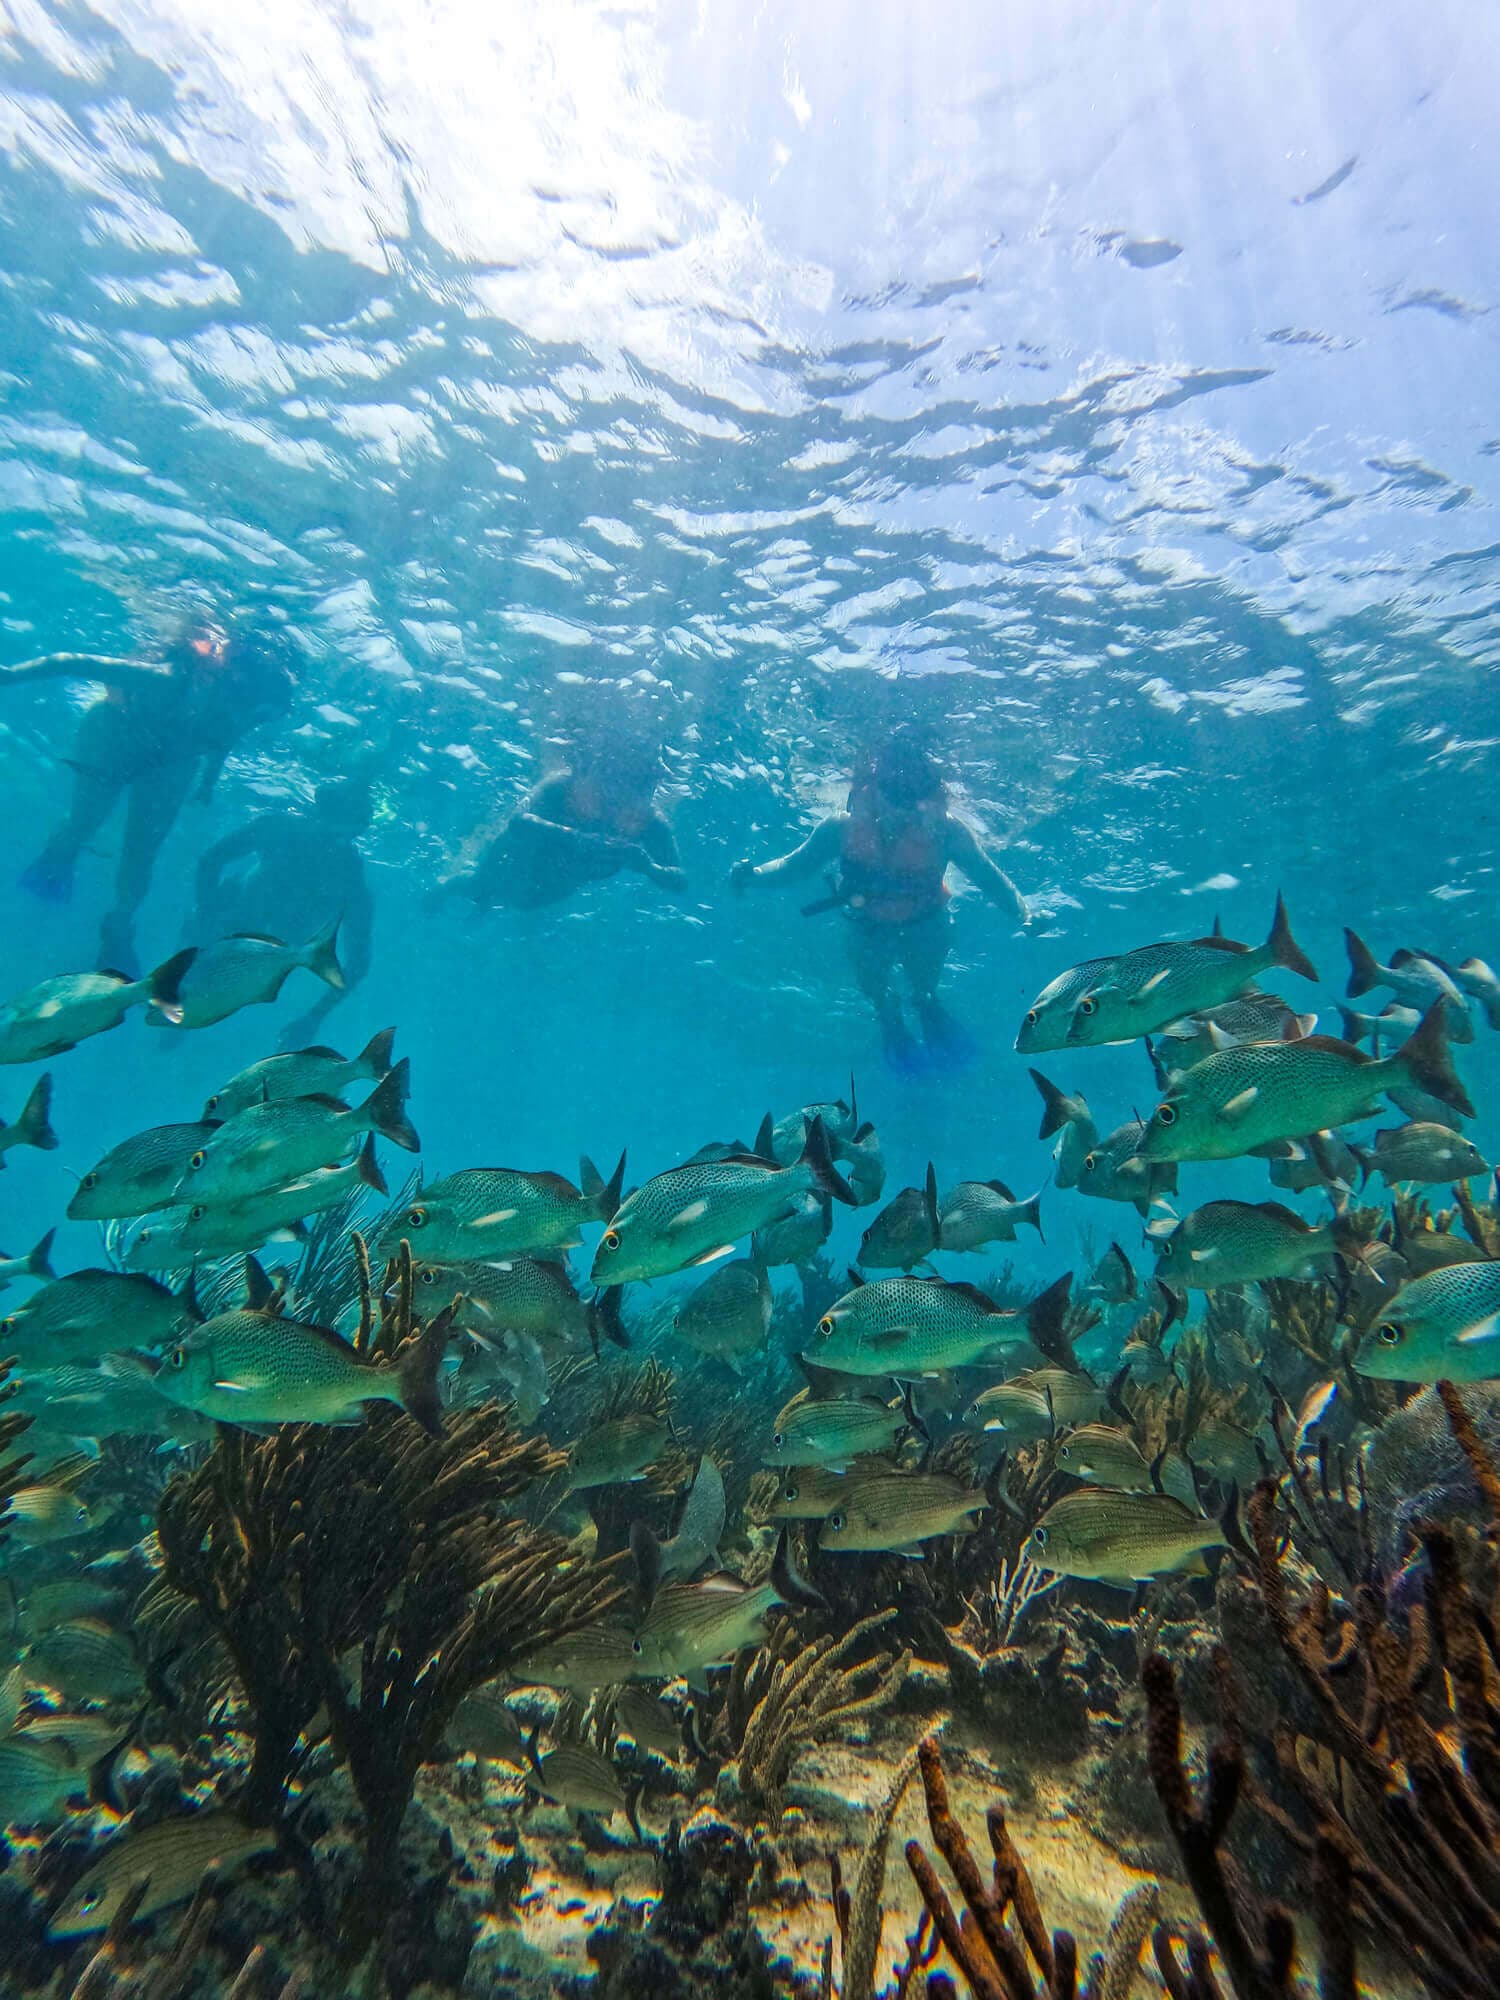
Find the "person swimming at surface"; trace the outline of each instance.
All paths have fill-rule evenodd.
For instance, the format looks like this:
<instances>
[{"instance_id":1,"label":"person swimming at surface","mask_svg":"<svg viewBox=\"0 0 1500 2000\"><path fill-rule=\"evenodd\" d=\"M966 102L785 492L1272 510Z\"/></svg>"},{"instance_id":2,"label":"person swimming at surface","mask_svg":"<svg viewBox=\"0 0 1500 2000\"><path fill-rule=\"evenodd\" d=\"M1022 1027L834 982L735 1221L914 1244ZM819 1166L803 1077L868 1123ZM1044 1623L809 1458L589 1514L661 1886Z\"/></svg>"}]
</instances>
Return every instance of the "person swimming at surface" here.
<instances>
[{"instance_id":1,"label":"person swimming at surface","mask_svg":"<svg viewBox=\"0 0 1500 2000\"><path fill-rule=\"evenodd\" d=\"M287 1025L280 1040L283 1048L296 1048L315 1040L327 1015L364 981L372 961L374 905L358 841L370 824L376 800L367 776L351 775L321 783L304 809L284 805L256 814L205 850L197 865L190 939L206 940L233 933L268 935L299 942L339 918L344 988L327 990L307 1012Z\"/></svg>"},{"instance_id":2,"label":"person swimming at surface","mask_svg":"<svg viewBox=\"0 0 1500 2000\"><path fill-rule=\"evenodd\" d=\"M497 836L481 852L472 870L441 885L443 895L460 894L483 906L530 910L564 902L582 888L626 872L637 873L673 893L686 887L671 826L653 800L661 763L655 746L642 738L597 736L574 744L567 767L539 783Z\"/></svg>"},{"instance_id":3,"label":"person swimming at surface","mask_svg":"<svg viewBox=\"0 0 1500 2000\"><path fill-rule=\"evenodd\" d=\"M0 683L63 678L101 682L106 692L82 714L68 760L74 777L69 809L20 878L20 885L47 902L70 901L78 856L125 800L125 822L115 877L115 902L100 926L100 962L109 969L134 970L134 920L149 888L157 856L188 797L207 803L229 753L255 727L288 711L296 681L280 635L262 630L230 632L206 621L188 625L158 661L69 653L49 654L0 671Z\"/></svg>"},{"instance_id":4,"label":"person swimming at surface","mask_svg":"<svg viewBox=\"0 0 1500 2000\"><path fill-rule=\"evenodd\" d=\"M967 1059L968 1037L936 997L950 945L948 867L954 867L993 901L1010 906L1024 925L1030 920L1026 900L968 827L950 813L948 793L938 762L921 732L904 725L873 753L852 783L845 812L824 819L802 844L785 855L757 865L741 859L730 873L735 889L803 879L826 867L831 872L831 894L806 907L806 916L837 908L848 918L847 937L856 982L875 1009L886 1057L895 1069L920 1068L924 1056L947 1063ZM907 1024L897 986L903 971L922 1036L920 1044Z\"/></svg>"}]
</instances>

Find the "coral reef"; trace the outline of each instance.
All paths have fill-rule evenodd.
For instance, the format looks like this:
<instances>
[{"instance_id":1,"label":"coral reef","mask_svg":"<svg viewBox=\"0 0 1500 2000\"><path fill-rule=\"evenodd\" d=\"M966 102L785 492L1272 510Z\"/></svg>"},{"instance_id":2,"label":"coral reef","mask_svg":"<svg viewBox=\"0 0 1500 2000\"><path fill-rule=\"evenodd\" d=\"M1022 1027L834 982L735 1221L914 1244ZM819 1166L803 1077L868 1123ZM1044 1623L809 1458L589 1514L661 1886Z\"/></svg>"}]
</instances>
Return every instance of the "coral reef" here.
<instances>
[{"instance_id":1,"label":"coral reef","mask_svg":"<svg viewBox=\"0 0 1500 2000\"><path fill-rule=\"evenodd\" d=\"M419 1767L436 1753L445 1728L463 1695L493 1679L519 1654L597 1618L619 1601L624 1588L606 1569L581 1561L569 1544L500 1511L532 1482L557 1468L560 1458L543 1440L518 1435L494 1405L462 1412L434 1439L403 1414L380 1408L354 1429L288 1424L266 1438L224 1430L204 1462L167 1489L157 1521L167 1587L192 1603L225 1649L249 1713L254 1755L238 1806L254 1820L281 1816L289 1783L321 1714L333 1759L348 1768L363 1815L362 1870L341 1914L344 1950L355 1957L381 1935L402 1901L405 1886L399 1833ZM424 1328L412 1316L409 1256L388 1271L377 1324L366 1291L358 1341L375 1353L395 1353L406 1340L445 1338L445 1316Z\"/></svg>"},{"instance_id":2,"label":"coral reef","mask_svg":"<svg viewBox=\"0 0 1500 2000\"><path fill-rule=\"evenodd\" d=\"M675 1820L670 1825L660 1854L660 1897L648 1918L639 1904L621 1899L588 1939L588 1956L599 1968L599 1977L588 1989L590 2000L696 2000L710 1992L725 2000L773 2000L787 1990L790 1967L774 1962L750 1912L749 1893L758 1862L753 1844L739 1829L710 1811L702 1811L681 1828Z\"/></svg>"},{"instance_id":3,"label":"coral reef","mask_svg":"<svg viewBox=\"0 0 1500 2000\"><path fill-rule=\"evenodd\" d=\"M1065 1930L1048 1931L1032 1879L1008 1829L1003 1808L991 1807L986 1825L994 1862L988 1883L963 1830L952 1813L938 1740L928 1735L917 1748L931 1835L959 1890L964 1910L960 1917L926 1849L915 1838L907 1843L906 1858L935 1930L977 2000L1053 2000L1075 2000L1080 1956L1075 1937ZM1121 1996L1128 1991L1155 1908L1155 1887L1151 1885L1130 1892L1117 1910L1105 1947L1092 1965L1088 1980L1088 1995ZM928 1995L942 1992L941 1974L928 1975ZM919 1954L914 1940L909 1967Z\"/></svg>"},{"instance_id":4,"label":"coral reef","mask_svg":"<svg viewBox=\"0 0 1500 2000\"><path fill-rule=\"evenodd\" d=\"M837 1640L822 1635L792 1654L785 1625L776 1644L760 1653L762 1691L750 1710L739 1752L737 1771L741 1798L776 1821L782 1811L786 1786L798 1753L856 1718L886 1707L904 1680L913 1658L909 1649L894 1657L881 1653L850 1666L845 1664L868 1637L887 1622L889 1614L881 1613L860 1621Z\"/></svg>"}]
</instances>

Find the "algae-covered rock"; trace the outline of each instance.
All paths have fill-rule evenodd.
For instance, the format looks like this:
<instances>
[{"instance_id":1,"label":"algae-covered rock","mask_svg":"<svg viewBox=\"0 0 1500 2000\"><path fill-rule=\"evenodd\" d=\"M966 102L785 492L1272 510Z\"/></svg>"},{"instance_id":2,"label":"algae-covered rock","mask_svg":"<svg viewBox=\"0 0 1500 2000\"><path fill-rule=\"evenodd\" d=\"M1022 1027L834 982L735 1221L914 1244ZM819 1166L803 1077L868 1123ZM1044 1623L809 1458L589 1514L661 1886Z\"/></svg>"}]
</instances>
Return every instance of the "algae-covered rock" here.
<instances>
[{"instance_id":1,"label":"algae-covered rock","mask_svg":"<svg viewBox=\"0 0 1500 2000\"><path fill-rule=\"evenodd\" d=\"M736 1826L707 1809L681 1827L673 1820L660 1853L662 1896L648 1917L643 1905L622 1898L587 1943L589 1956L601 1969L592 1991L597 2000L692 2000L711 1991L721 2000L770 2000L787 1989L790 1966L772 1957L750 1911L749 1894L757 1863L754 1845Z\"/></svg>"}]
</instances>

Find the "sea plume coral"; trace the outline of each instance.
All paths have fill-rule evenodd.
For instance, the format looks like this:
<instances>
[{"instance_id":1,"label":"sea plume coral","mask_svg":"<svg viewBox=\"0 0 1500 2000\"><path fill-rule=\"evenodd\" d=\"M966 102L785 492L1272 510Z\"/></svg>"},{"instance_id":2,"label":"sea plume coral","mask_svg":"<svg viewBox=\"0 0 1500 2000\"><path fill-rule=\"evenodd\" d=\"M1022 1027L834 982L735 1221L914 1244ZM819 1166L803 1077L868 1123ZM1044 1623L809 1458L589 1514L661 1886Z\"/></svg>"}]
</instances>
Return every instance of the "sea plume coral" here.
<instances>
[{"instance_id":1,"label":"sea plume coral","mask_svg":"<svg viewBox=\"0 0 1500 2000\"><path fill-rule=\"evenodd\" d=\"M502 1409L489 1405L462 1412L435 1438L401 1413L379 1409L357 1428L286 1425L266 1438L225 1430L203 1463L169 1487L157 1518L165 1583L195 1605L225 1649L250 1715L255 1751L240 1806L249 1815L269 1820L280 1814L301 1741L322 1709L334 1757L347 1767L363 1813L363 1864L342 1924L351 1956L380 1934L403 1893L399 1832L420 1766L432 1757L459 1702L521 1655L603 1615L623 1592L608 1570L582 1561L568 1543L503 1511L529 1485L557 1469L561 1458L544 1440L519 1435ZM412 1314L409 1259L388 1271L378 1328L367 1302L361 1336L375 1353L395 1353L408 1339L442 1337L445 1321L422 1330Z\"/></svg>"}]
</instances>

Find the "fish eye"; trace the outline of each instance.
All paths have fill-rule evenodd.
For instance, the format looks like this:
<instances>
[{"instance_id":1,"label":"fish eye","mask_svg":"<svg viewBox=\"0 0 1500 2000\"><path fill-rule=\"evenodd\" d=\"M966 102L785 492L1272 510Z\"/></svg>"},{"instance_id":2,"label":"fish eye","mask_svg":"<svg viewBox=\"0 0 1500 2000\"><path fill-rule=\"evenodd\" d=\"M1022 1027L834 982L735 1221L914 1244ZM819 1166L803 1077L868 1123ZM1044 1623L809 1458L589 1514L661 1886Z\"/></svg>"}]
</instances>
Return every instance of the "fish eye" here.
<instances>
[{"instance_id":1,"label":"fish eye","mask_svg":"<svg viewBox=\"0 0 1500 2000\"><path fill-rule=\"evenodd\" d=\"M169 1364L173 1369L181 1370L185 1365L186 1356L183 1347L179 1346L172 1350L168 1358Z\"/></svg>"},{"instance_id":2,"label":"fish eye","mask_svg":"<svg viewBox=\"0 0 1500 2000\"><path fill-rule=\"evenodd\" d=\"M613 1229L605 1230L603 1238L603 1244L606 1249L612 1252L616 1251L620 1248L621 1238L619 1232Z\"/></svg>"},{"instance_id":3,"label":"fish eye","mask_svg":"<svg viewBox=\"0 0 1500 2000\"><path fill-rule=\"evenodd\" d=\"M1093 1172L1097 1164L1097 1153L1091 1152L1086 1155L1082 1164L1085 1172Z\"/></svg>"},{"instance_id":4,"label":"fish eye","mask_svg":"<svg viewBox=\"0 0 1500 2000\"><path fill-rule=\"evenodd\" d=\"M188 1220L193 1221L201 1221L207 1212L206 1205L198 1204L190 1208Z\"/></svg>"},{"instance_id":5,"label":"fish eye","mask_svg":"<svg viewBox=\"0 0 1500 2000\"><path fill-rule=\"evenodd\" d=\"M209 1097L206 1102L205 1110L209 1112L215 1109L220 1100L219 1096L216 1094Z\"/></svg>"},{"instance_id":6,"label":"fish eye","mask_svg":"<svg viewBox=\"0 0 1500 2000\"><path fill-rule=\"evenodd\" d=\"M632 1642L632 1653L638 1656L642 1655L644 1650L643 1643L638 1636Z\"/></svg>"},{"instance_id":7,"label":"fish eye","mask_svg":"<svg viewBox=\"0 0 1500 2000\"><path fill-rule=\"evenodd\" d=\"M1170 1127L1177 1121L1177 1113L1174 1107L1169 1103L1164 1103L1158 1107L1155 1116L1155 1122L1162 1127Z\"/></svg>"},{"instance_id":8,"label":"fish eye","mask_svg":"<svg viewBox=\"0 0 1500 2000\"><path fill-rule=\"evenodd\" d=\"M81 1179L80 1188L86 1191L91 1189L98 1185L98 1174L91 1171Z\"/></svg>"},{"instance_id":9,"label":"fish eye","mask_svg":"<svg viewBox=\"0 0 1500 2000\"><path fill-rule=\"evenodd\" d=\"M1059 1448L1058 1456L1061 1459L1067 1460L1071 1455L1070 1446L1064 1445Z\"/></svg>"},{"instance_id":10,"label":"fish eye","mask_svg":"<svg viewBox=\"0 0 1500 2000\"><path fill-rule=\"evenodd\" d=\"M203 1149L199 1149L190 1156L189 1163L190 1169L195 1170L202 1168L207 1155Z\"/></svg>"},{"instance_id":11,"label":"fish eye","mask_svg":"<svg viewBox=\"0 0 1500 2000\"><path fill-rule=\"evenodd\" d=\"M1382 1323L1378 1329L1378 1337L1381 1342L1389 1346L1394 1346L1399 1344L1403 1336L1400 1328L1391 1323Z\"/></svg>"},{"instance_id":12,"label":"fish eye","mask_svg":"<svg viewBox=\"0 0 1500 2000\"><path fill-rule=\"evenodd\" d=\"M432 1285L438 1282L438 1271L433 1267L424 1267L419 1274L419 1282L424 1285Z\"/></svg>"},{"instance_id":13,"label":"fish eye","mask_svg":"<svg viewBox=\"0 0 1500 2000\"><path fill-rule=\"evenodd\" d=\"M845 1523L845 1516L841 1510L829 1516L828 1523L829 1527L836 1532L841 1531Z\"/></svg>"},{"instance_id":14,"label":"fish eye","mask_svg":"<svg viewBox=\"0 0 1500 2000\"><path fill-rule=\"evenodd\" d=\"M800 1489L796 1484L788 1483L784 1489L784 1498L794 1502L798 1499Z\"/></svg>"},{"instance_id":15,"label":"fish eye","mask_svg":"<svg viewBox=\"0 0 1500 2000\"><path fill-rule=\"evenodd\" d=\"M1035 1026L1039 1018L1038 1010L1034 1008L1027 1011L1025 1018L1026 1025L1031 1026Z\"/></svg>"},{"instance_id":16,"label":"fish eye","mask_svg":"<svg viewBox=\"0 0 1500 2000\"><path fill-rule=\"evenodd\" d=\"M1032 1540L1040 1548L1045 1548L1049 1534L1045 1527L1038 1526L1033 1532Z\"/></svg>"},{"instance_id":17,"label":"fish eye","mask_svg":"<svg viewBox=\"0 0 1500 2000\"><path fill-rule=\"evenodd\" d=\"M772 1436L772 1444L774 1448L780 1448L784 1441L784 1434L779 1431Z\"/></svg>"},{"instance_id":18,"label":"fish eye","mask_svg":"<svg viewBox=\"0 0 1500 2000\"><path fill-rule=\"evenodd\" d=\"M834 1322L831 1316L826 1315L818 1322L818 1332L824 1336L831 1335L834 1330Z\"/></svg>"},{"instance_id":19,"label":"fish eye","mask_svg":"<svg viewBox=\"0 0 1500 2000\"><path fill-rule=\"evenodd\" d=\"M1097 1002L1091 997L1086 997L1078 1004L1078 1012L1086 1017L1092 1016L1097 1010Z\"/></svg>"},{"instance_id":20,"label":"fish eye","mask_svg":"<svg viewBox=\"0 0 1500 2000\"><path fill-rule=\"evenodd\" d=\"M418 1205L408 1210L406 1217L407 1224L414 1228L423 1226L427 1218L427 1212L424 1206Z\"/></svg>"},{"instance_id":21,"label":"fish eye","mask_svg":"<svg viewBox=\"0 0 1500 2000\"><path fill-rule=\"evenodd\" d=\"M15 1330L16 1318L13 1314L0 1321L0 1334L8 1337Z\"/></svg>"},{"instance_id":22,"label":"fish eye","mask_svg":"<svg viewBox=\"0 0 1500 2000\"><path fill-rule=\"evenodd\" d=\"M104 1894L102 1886L95 1886L84 1895L80 1903L80 1909L86 1913L97 1908L103 1900Z\"/></svg>"}]
</instances>

